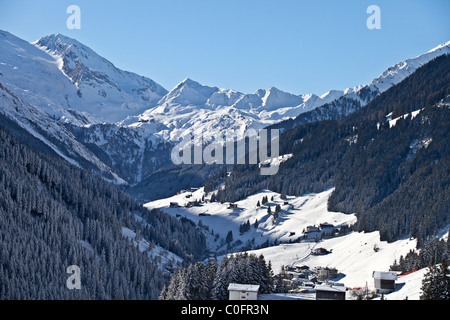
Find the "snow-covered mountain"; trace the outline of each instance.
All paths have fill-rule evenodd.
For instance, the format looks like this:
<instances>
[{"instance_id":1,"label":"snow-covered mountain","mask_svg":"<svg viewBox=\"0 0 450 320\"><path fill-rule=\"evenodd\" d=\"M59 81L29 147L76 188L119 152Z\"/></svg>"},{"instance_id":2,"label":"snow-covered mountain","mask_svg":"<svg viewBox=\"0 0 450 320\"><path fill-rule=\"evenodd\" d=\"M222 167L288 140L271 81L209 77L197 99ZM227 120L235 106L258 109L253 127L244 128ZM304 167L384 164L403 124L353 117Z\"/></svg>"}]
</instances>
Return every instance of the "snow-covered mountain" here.
<instances>
[{"instance_id":1,"label":"snow-covered mountain","mask_svg":"<svg viewBox=\"0 0 450 320\"><path fill-rule=\"evenodd\" d=\"M139 121L163 123L168 129L160 134L165 138L175 142L182 136L189 133L202 136L207 139L215 134L233 131L239 137L247 130L252 128L257 130L272 125L276 125L287 119L296 119L288 122L286 128L314 121L341 118L361 108L386 90L402 81L420 67L438 56L450 53L450 40L417 57L405 60L389 68L370 83L349 88L343 91L337 90L332 90L320 96L313 94L297 95L285 92L273 87L266 90L261 89L252 94L245 94L237 91L203 85L189 78L184 80L159 101L156 106L135 117L131 117L120 123L125 126L131 125L136 126Z\"/></svg>"},{"instance_id":2,"label":"snow-covered mountain","mask_svg":"<svg viewBox=\"0 0 450 320\"><path fill-rule=\"evenodd\" d=\"M246 130L251 129L259 130L269 125L313 109L318 106L331 101L344 93L340 91L332 91L320 97L314 94L302 95L296 95L284 92L274 87L265 90L261 89L252 94L245 94L234 90L208 86L199 83L191 79L187 78L180 83L158 102L156 106L147 110L142 114L136 117L130 117L119 124L125 126L137 126L136 122L155 122L163 124L167 127L162 134L165 139L176 141L181 137L189 133L195 136L202 136L207 140L214 134L233 132L237 137L242 137Z\"/></svg>"},{"instance_id":3,"label":"snow-covered mountain","mask_svg":"<svg viewBox=\"0 0 450 320\"><path fill-rule=\"evenodd\" d=\"M96 172L109 180L120 183L126 182L118 177L134 170L133 177L137 175L147 146L151 149L155 144L155 137L151 134L156 130L150 129L136 131L133 127L124 128L114 125L115 121L131 115L136 115L155 104L167 91L150 79L117 69L111 63L97 55L90 49L69 38L59 35L48 36L34 43L29 43L5 31L0 31L0 83L2 87L2 105L0 112L33 135L46 143L54 151L71 162L85 168ZM81 71L76 74L75 69L68 70L77 64ZM149 157L150 162L158 163ZM115 157L120 153L120 158Z\"/></svg>"},{"instance_id":4,"label":"snow-covered mountain","mask_svg":"<svg viewBox=\"0 0 450 320\"><path fill-rule=\"evenodd\" d=\"M336 119L341 119L366 105L376 97L390 88L404 80L422 66L439 56L446 54L450 54L450 40L425 53L413 58L407 59L396 64L390 67L369 84L359 85L352 88L347 88L342 94L331 101L332 102L325 103L318 107L302 113L295 118L287 121L283 121L274 125L282 130L286 130L307 123L318 121Z\"/></svg>"},{"instance_id":5,"label":"snow-covered mountain","mask_svg":"<svg viewBox=\"0 0 450 320\"><path fill-rule=\"evenodd\" d=\"M152 80L133 73L122 71L87 47L70 38L57 34L43 38L31 44L4 31L0 31L0 45L1 57L0 65L1 81L15 94L34 106L55 117L78 124L83 124L97 122L115 122L121 120L130 115L137 115L155 104L167 91ZM69 110L78 113L77 117Z\"/></svg>"},{"instance_id":6,"label":"snow-covered mountain","mask_svg":"<svg viewBox=\"0 0 450 320\"><path fill-rule=\"evenodd\" d=\"M38 109L50 115L60 118L69 118L74 122L80 124L93 121L95 120L85 115L76 118L70 112L72 105L76 105L79 99L76 93L77 89L64 74L60 72L61 61L40 50L31 44L4 31L0 31L0 82L14 94Z\"/></svg>"},{"instance_id":7,"label":"snow-covered mountain","mask_svg":"<svg viewBox=\"0 0 450 320\"><path fill-rule=\"evenodd\" d=\"M114 169L103 161L83 143L78 140L71 131L62 124L39 109L31 105L13 93L0 82L0 118L5 117L9 120L5 125L4 121L1 126L10 125L8 122L14 123L31 136L41 141L53 152L69 162L76 165L92 171L106 179L117 184L121 184L126 183L123 179L119 178ZM27 136L25 140L31 140Z\"/></svg>"},{"instance_id":8,"label":"snow-covered mountain","mask_svg":"<svg viewBox=\"0 0 450 320\"><path fill-rule=\"evenodd\" d=\"M100 121L115 122L123 119L128 116L137 114L156 104L168 91L151 79L129 72L118 69L110 62L96 53L91 49L75 40L60 34L54 34L40 39L33 43L58 61L58 68L76 87L76 92L82 103L76 104L76 110L89 113Z\"/></svg>"},{"instance_id":9,"label":"snow-covered mountain","mask_svg":"<svg viewBox=\"0 0 450 320\"><path fill-rule=\"evenodd\" d=\"M34 122L44 133L51 123L57 123L68 134L53 134L54 146L77 143L80 147L70 151L57 150L71 159L84 159L98 168L101 162L104 168L100 171L110 170L118 177L130 183L137 183L159 168L170 164L170 150L182 136L191 133L206 140L220 133L234 133L238 139L249 129L260 129L287 119L304 116L302 121L315 121L349 114L367 103L382 92L402 80L431 59L450 51L450 41L418 57L406 60L390 68L370 84L362 85L342 91L332 90L322 95L310 94L298 95L281 91L277 88L261 89L251 94L242 93L234 90L205 85L190 79L185 79L169 92L151 79L121 70L86 46L71 38L59 34L49 35L30 44L5 31L0 31L0 84L12 94L41 115L37 118L30 113L22 113L20 117L11 115L14 105L2 106L2 112L28 128L27 122ZM81 151L82 146L91 152Z\"/></svg>"},{"instance_id":10,"label":"snow-covered mountain","mask_svg":"<svg viewBox=\"0 0 450 320\"><path fill-rule=\"evenodd\" d=\"M442 44L441 44L427 52L416 57L405 60L398 63L390 67L381 75L378 78L374 79L370 85L375 88L381 93L385 91L394 85L400 82L411 74L420 67L427 63L433 59L444 54L450 54L450 41L448 41Z\"/></svg>"}]
</instances>

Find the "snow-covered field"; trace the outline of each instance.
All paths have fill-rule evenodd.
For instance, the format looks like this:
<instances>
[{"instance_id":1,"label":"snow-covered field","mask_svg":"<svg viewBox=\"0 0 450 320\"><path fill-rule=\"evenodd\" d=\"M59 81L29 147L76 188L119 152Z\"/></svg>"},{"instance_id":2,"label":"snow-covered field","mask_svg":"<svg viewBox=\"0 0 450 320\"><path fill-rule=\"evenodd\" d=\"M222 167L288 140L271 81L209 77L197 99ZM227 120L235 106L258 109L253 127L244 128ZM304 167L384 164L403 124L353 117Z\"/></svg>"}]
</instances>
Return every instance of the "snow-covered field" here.
<instances>
[{"instance_id":1,"label":"snow-covered field","mask_svg":"<svg viewBox=\"0 0 450 320\"><path fill-rule=\"evenodd\" d=\"M318 194L310 194L298 197L288 197L284 200L280 198L280 194L266 190L260 192L245 199L236 202L237 208L229 209L229 203L210 202L203 203L199 206L185 207L188 202L202 199L204 192L202 187L194 192L187 192L165 199L157 200L144 205L148 208L159 208L172 215L186 217L198 224L201 219L201 224L209 227L209 231L213 231L220 236L216 241L209 239L209 247L212 252L219 252L227 249L220 238L224 239L231 229L233 236L233 241L240 240L243 246L250 243L255 247L267 242L276 243L295 241L301 236L308 226L318 226L322 223L328 223L336 226L355 223L355 215L349 215L327 211L327 201L333 189L330 189ZM249 221L251 226L249 231L241 234L239 229L240 225ZM273 215L276 205L280 205L281 209L277 220L273 223ZM262 198L266 196L269 202L264 205L257 206L258 201L262 204ZM177 203L180 207L170 208L171 201ZM256 220L258 227L254 228ZM272 213L268 213L269 206ZM209 194L206 199L210 198Z\"/></svg>"},{"instance_id":2,"label":"snow-covered field","mask_svg":"<svg viewBox=\"0 0 450 320\"><path fill-rule=\"evenodd\" d=\"M271 261L274 272L278 272L282 265L288 266L293 265L306 265L311 268L316 267L323 267L336 268L339 273L337 282L344 283L348 288L363 287L368 286L373 288L372 271L388 271L395 259L399 259L401 255L405 255L411 249L415 248L416 241L407 239L401 240L391 243L380 241L379 236L379 232L365 233L353 232L344 236L324 240L318 243L306 243L284 244L278 246L251 251L256 254L263 254L266 259ZM309 254L314 247L321 247L332 251L330 254L318 256Z\"/></svg>"},{"instance_id":3,"label":"snow-covered field","mask_svg":"<svg viewBox=\"0 0 450 320\"><path fill-rule=\"evenodd\" d=\"M348 288L356 288L368 286L369 290L374 288L372 276L373 271L388 271L393 262L416 247L416 241L408 238L389 243L380 240L379 232L364 233L352 232L342 236L320 240L319 242L311 241L294 242L308 226L318 226L322 223L332 224L336 227L347 224L353 224L356 220L355 215L327 211L327 202L333 188L317 194L309 194L297 197L288 196L286 200L280 199L280 194L265 190L235 203L237 208L229 209L229 203L204 203L200 206L184 207L189 201L201 200L204 192L202 187L196 191L179 194L172 197L147 203L146 208L159 208L171 215L188 218L195 222L209 227L208 244L210 250L220 255L226 252L225 238L230 229L233 234L233 241L242 240L241 246L251 243L253 248L264 243L269 239L273 245L277 241L278 245L247 251L257 254L263 254L266 260L270 260L275 274L279 273L282 266L308 265L311 270L315 267L337 268L338 276L335 281L343 284ZM393 293L385 295L386 299L419 299L421 282L424 271L422 270L399 278L397 282L397 290ZM311 298L303 295L299 296L294 295L280 297L264 297L268 299L306 299ZM314 248L324 248L332 253L325 255L311 255ZM250 231L240 234L239 226L248 220L251 225ZM274 224L272 218L276 204L281 206L280 216ZM269 202L257 208L257 202L267 195ZM181 207L171 208L170 202L176 202ZM254 228L254 223L257 218L259 227ZM271 207L272 214L268 214L267 207ZM211 230L220 237L211 236ZM233 251L240 250L238 245Z\"/></svg>"}]
</instances>

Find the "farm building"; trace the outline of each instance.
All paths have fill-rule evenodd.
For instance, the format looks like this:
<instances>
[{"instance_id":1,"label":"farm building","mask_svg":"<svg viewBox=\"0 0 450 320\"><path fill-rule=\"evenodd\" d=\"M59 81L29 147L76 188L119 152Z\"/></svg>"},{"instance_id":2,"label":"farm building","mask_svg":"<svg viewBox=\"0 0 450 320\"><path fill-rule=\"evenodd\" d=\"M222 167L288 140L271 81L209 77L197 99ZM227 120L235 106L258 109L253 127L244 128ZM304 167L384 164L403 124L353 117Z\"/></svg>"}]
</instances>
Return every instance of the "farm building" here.
<instances>
[{"instance_id":1,"label":"farm building","mask_svg":"<svg viewBox=\"0 0 450 320\"><path fill-rule=\"evenodd\" d=\"M306 231L307 233L318 232L320 231L319 227L315 226L308 226L306 229Z\"/></svg>"},{"instance_id":2,"label":"farm building","mask_svg":"<svg viewBox=\"0 0 450 320\"><path fill-rule=\"evenodd\" d=\"M395 283L397 279L397 273L393 272L388 272L374 271L373 273L374 283L377 293L389 293L395 291Z\"/></svg>"},{"instance_id":3,"label":"farm building","mask_svg":"<svg viewBox=\"0 0 450 320\"><path fill-rule=\"evenodd\" d=\"M229 295L229 300L257 300L258 298L258 293L260 286L258 285L239 284L235 283L230 283L228 287Z\"/></svg>"},{"instance_id":4,"label":"farm building","mask_svg":"<svg viewBox=\"0 0 450 320\"><path fill-rule=\"evenodd\" d=\"M194 201L189 201L186 205L186 207L189 207L200 206L200 202L196 200Z\"/></svg>"},{"instance_id":5,"label":"farm building","mask_svg":"<svg viewBox=\"0 0 450 320\"><path fill-rule=\"evenodd\" d=\"M179 207L179 204L176 202L170 202L170 206L171 208L175 208Z\"/></svg>"},{"instance_id":6,"label":"farm building","mask_svg":"<svg viewBox=\"0 0 450 320\"><path fill-rule=\"evenodd\" d=\"M333 268L322 268L318 267L320 268L316 268L316 274L319 280L323 281L325 280L332 279L337 277L338 273L337 269Z\"/></svg>"},{"instance_id":7,"label":"farm building","mask_svg":"<svg viewBox=\"0 0 450 320\"><path fill-rule=\"evenodd\" d=\"M312 252L313 255L325 255L330 253L331 251L326 250L328 249L322 248L315 248Z\"/></svg>"},{"instance_id":8,"label":"farm building","mask_svg":"<svg viewBox=\"0 0 450 320\"><path fill-rule=\"evenodd\" d=\"M238 207L238 205L234 203L230 203L228 207L228 209L237 209Z\"/></svg>"},{"instance_id":9,"label":"farm building","mask_svg":"<svg viewBox=\"0 0 450 320\"><path fill-rule=\"evenodd\" d=\"M316 291L316 300L345 300L346 292L346 287L342 285L336 285L323 284L319 285L316 285L315 289Z\"/></svg>"},{"instance_id":10,"label":"farm building","mask_svg":"<svg viewBox=\"0 0 450 320\"><path fill-rule=\"evenodd\" d=\"M325 222L326 223L321 223L319 226L321 230L331 230L335 227L333 226L335 225L327 223Z\"/></svg>"},{"instance_id":11,"label":"farm building","mask_svg":"<svg viewBox=\"0 0 450 320\"><path fill-rule=\"evenodd\" d=\"M308 270L310 269L309 266L305 265L296 265L295 268L297 272L303 271L304 270Z\"/></svg>"}]
</instances>

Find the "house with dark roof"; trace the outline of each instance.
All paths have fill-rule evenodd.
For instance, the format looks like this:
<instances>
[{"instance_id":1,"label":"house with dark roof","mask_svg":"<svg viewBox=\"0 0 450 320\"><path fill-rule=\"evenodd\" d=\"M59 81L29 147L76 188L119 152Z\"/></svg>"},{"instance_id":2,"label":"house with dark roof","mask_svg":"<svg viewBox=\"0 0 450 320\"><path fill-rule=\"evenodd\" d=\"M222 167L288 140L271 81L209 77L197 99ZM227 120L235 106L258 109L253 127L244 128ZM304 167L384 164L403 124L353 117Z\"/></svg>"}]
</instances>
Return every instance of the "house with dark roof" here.
<instances>
[{"instance_id":1,"label":"house with dark roof","mask_svg":"<svg viewBox=\"0 0 450 320\"><path fill-rule=\"evenodd\" d=\"M397 273L395 272L390 272L374 271L373 274L374 283L377 293L389 293L395 291L395 283L397 279Z\"/></svg>"}]
</instances>

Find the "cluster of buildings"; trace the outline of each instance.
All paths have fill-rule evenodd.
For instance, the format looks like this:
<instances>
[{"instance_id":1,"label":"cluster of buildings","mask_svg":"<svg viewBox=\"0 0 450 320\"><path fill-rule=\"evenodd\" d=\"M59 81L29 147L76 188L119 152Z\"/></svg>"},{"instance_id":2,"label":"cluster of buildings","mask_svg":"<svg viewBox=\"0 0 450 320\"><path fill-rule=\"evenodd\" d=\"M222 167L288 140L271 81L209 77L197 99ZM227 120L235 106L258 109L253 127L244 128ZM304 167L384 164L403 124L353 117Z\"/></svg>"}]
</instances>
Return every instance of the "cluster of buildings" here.
<instances>
[{"instance_id":1,"label":"cluster of buildings","mask_svg":"<svg viewBox=\"0 0 450 320\"><path fill-rule=\"evenodd\" d=\"M303 288L296 292L300 294L309 293L315 293L315 300L346 300L346 292L353 289L348 288L342 283L328 281L329 278L335 278L338 274L336 269L322 268L318 268L314 271L309 270L306 266L300 266L292 270L286 272L287 278L297 273L298 277L289 279L294 283L296 282ZM259 285L231 283L228 288L229 294L229 300L258 300L259 296ZM397 276L397 272L390 272L374 271L372 275L375 289L378 294L385 294L395 291Z\"/></svg>"},{"instance_id":2,"label":"cluster of buildings","mask_svg":"<svg viewBox=\"0 0 450 320\"><path fill-rule=\"evenodd\" d=\"M333 224L331 224L324 222L326 223L322 223L318 226L312 225L311 226L307 226L303 233L303 237L301 237L302 242L303 241L316 241L324 235L326 235L330 236L334 235L337 229Z\"/></svg>"}]
</instances>

